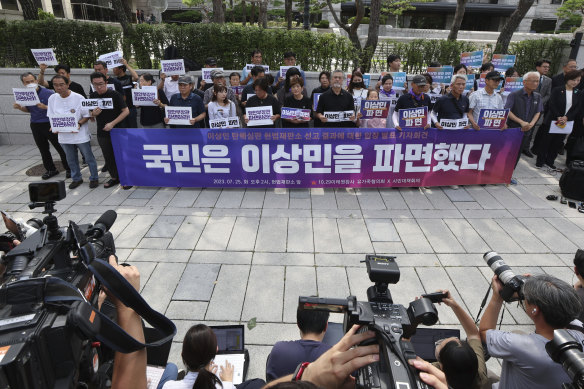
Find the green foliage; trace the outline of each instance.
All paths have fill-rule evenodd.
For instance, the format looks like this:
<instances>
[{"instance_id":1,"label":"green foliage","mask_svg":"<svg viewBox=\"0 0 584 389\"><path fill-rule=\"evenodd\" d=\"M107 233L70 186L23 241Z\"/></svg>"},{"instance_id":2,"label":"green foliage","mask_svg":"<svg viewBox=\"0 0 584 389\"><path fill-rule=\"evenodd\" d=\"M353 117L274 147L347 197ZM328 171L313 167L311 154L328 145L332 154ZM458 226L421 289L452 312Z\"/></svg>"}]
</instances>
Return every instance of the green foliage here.
<instances>
[{"instance_id":1,"label":"green foliage","mask_svg":"<svg viewBox=\"0 0 584 389\"><path fill-rule=\"evenodd\" d=\"M43 11L40 7L38 10L38 12L39 20L43 20L54 19L55 17L52 13Z\"/></svg>"},{"instance_id":2,"label":"green foliage","mask_svg":"<svg viewBox=\"0 0 584 389\"><path fill-rule=\"evenodd\" d=\"M136 26L136 39L133 43L139 68L146 68L151 57L155 67L163 55L164 48L173 44L182 55L203 65L206 56L216 57L219 65L226 69L242 69L250 60L250 52L255 48L262 50L264 63L275 69L282 65L282 53L289 50L296 52L299 63L305 71L315 71L334 68L349 69L356 60L356 52L348 39L334 34L320 34L302 30L262 29L255 26L244 26L227 23L222 25L209 23L211 24L161 25L143 24Z\"/></svg>"},{"instance_id":3,"label":"green foliage","mask_svg":"<svg viewBox=\"0 0 584 389\"><path fill-rule=\"evenodd\" d=\"M584 0L565 0L560 7L556 10L556 15L561 18L568 18L576 13L584 14Z\"/></svg>"},{"instance_id":4,"label":"green foliage","mask_svg":"<svg viewBox=\"0 0 584 389\"><path fill-rule=\"evenodd\" d=\"M328 29L330 24L328 20L324 19L323 19L314 26L317 28L319 28Z\"/></svg>"},{"instance_id":5,"label":"green foliage","mask_svg":"<svg viewBox=\"0 0 584 389\"><path fill-rule=\"evenodd\" d=\"M569 17L560 24L559 29L561 31L568 31L575 27L577 27L576 28L580 26L582 22L582 15L575 14L571 14Z\"/></svg>"},{"instance_id":6,"label":"green foliage","mask_svg":"<svg viewBox=\"0 0 584 389\"><path fill-rule=\"evenodd\" d=\"M361 25L368 25L370 22L370 18L368 17L363 17L360 22ZM353 17L349 18L347 22L347 24L351 25L352 24L355 22L356 18L354 15Z\"/></svg>"},{"instance_id":7,"label":"green foliage","mask_svg":"<svg viewBox=\"0 0 584 389\"><path fill-rule=\"evenodd\" d=\"M549 74L554 74L560 70L562 61L566 58L564 54L565 50L569 47L569 42L558 38L545 38L536 40L528 40L517 42L511 42L509 50L509 54L513 54L517 55L516 63L515 67L518 71L521 74L534 69L534 64L538 59L545 58L552 61Z\"/></svg>"},{"instance_id":8,"label":"green foliage","mask_svg":"<svg viewBox=\"0 0 584 389\"><path fill-rule=\"evenodd\" d=\"M57 59L61 62L77 68L91 68L98 55L113 51L119 48L122 41L122 33L120 28L98 24L56 19L47 20L28 21L0 21L0 67L33 67L37 66L36 62L30 51L31 48L54 48Z\"/></svg>"},{"instance_id":9,"label":"green foliage","mask_svg":"<svg viewBox=\"0 0 584 389\"><path fill-rule=\"evenodd\" d=\"M182 12L176 13L172 16L171 20L175 21L190 22L200 22L203 20L203 16L201 12L197 10L189 10Z\"/></svg>"},{"instance_id":10,"label":"green foliage","mask_svg":"<svg viewBox=\"0 0 584 389\"><path fill-rule=\"evenodd\" d=\"M203 4L205 0L182 0L182 3L189 7L193 7L198 6Z\"/></svg>"},{"instance_id":11,"label":"green foliage","mask_svg":"<svg viewBox=\"0 0 584 389\"><path fill-rule=\"evenodd\" d=\"M387 66L386 59L389 54L396 54L400 56L402 60L402 67L407 73L412 74L424 72L430 62L438 62L445 65L450 64L458 64L460 60L460 53L464 52L477 50L476 44L464 41L456 41L425 39L418 39L408 42L397 42L390 40L386 40L379 43L377 50L377 58L373 58L371 72L379 72L387 70Z\"/></svg>"}]
</instances>

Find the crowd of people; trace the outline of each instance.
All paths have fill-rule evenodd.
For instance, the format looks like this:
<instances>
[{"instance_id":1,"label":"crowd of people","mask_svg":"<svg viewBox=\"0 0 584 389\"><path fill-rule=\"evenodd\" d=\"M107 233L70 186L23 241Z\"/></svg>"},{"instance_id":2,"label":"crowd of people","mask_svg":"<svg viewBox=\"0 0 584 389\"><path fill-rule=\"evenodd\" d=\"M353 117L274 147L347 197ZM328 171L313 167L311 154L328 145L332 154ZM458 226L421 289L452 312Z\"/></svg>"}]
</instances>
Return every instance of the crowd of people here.
<instances>
[{"instance_id":1,"label":"crowd of people","mask_svg":"<svg viewBox=\"0 0 584 389\"><path fill-rule=\"evenodd\" d=\"M87 95L81 85L71 81L69 65L58 65L54 68L56 75L50 80L45 80L46 65L41 65L38 77L31 73L22 74L21 81L24 86L36 88L40 103L29 108L15 103L14 108L30 113L31 128L46 170L42 179L48 179L58 174L52 159L49 147L49 141L59 153L68 178L72 178L71 189L81 185L82 180L76 149L82 150L83 163L90 166L90 188L98 186L94 157L87 146L90 138L85 117L97 123L97 137L106 162L101 171L109 171L110 177L104 184L107 189L120 183L109 131L114 127L143 128L181 127L207 128L218 119L237 118L241 127L264 128L352 127L373 128L394 128L400 132L398 113L401 109L427 107L428 117L425 129L431 126L443 130L445 122L463 119L463 129L479 131L479 113L481 109L510 109L506 128L520 128L523 133L521 153L532 159L536 154L535 167L556 170L557 155L566 152L566 161L583 158L581 150L574 150L578 139L583 136L584 99L580 98L584 85L575 60L565 61L562 72L552 78L548 77L551 62L543 58L534 63L534 70L521 75L512 67L503 75L495 70L492 63L484 63L475 75L465 64L456 65L449 84L435 83L429 73L414 75L402 85L394 84L392 73L400 71L401 58L395 54L388 57L388 72L383 72L378 81L366 85L364 68L356 68L347 76L342 70L322 71L319 75L319 86L309 92L306 87L306 76L297 64L294 52L283 53L283 66L288 67L285 75L266 72L261 50L251 52L250 64L240 72L226 73L219 68L215 58L206 58L205 67L211 69L211 82L200 77L196 81L189 74L168 76L161 72L159 82L155 83L155 75L146 72L139 74L123 59L122 64L109 71L105 62L96 60ZM79 114L79 133L57 134L50 130L49 115L65 114L65 110ZM362 117L361 101L390 100L387 117ZM167 106L190 107L192 114L189 125L171 125L164 111ZM132 101L132 89L156 86L157 96L149 106L135 106ZM113 109L81 109L81 100L86 97L113 100ZM249 109L263 106L271 110L270 120L259 125L249 117ZM524 87L506 93L504 81L506 77L522 77ZM282 115L282 108L304 112L297 116ZM326 113L345 113L342 120L333 120ZM573 129L568 136L554 130L568 126ZM475 81L472 88L467 87L469 79ZM430 67L441 66L433 62Z\"/></svg>"}]
</instances>

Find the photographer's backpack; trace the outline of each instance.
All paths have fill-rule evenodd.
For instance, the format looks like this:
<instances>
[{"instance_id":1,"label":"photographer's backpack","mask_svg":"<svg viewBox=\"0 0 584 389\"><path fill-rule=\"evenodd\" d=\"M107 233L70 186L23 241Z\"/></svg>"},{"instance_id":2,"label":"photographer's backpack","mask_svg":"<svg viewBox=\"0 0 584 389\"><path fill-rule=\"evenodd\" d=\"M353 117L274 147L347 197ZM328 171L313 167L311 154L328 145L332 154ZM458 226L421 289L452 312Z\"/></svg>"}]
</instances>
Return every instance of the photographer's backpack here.
<instances>
[{"instance_id":1,"label":"photographer's backpack","mask_svg":"<svg viewBox=\"0 0 584 389\"><path fill-rule=\"evenodd\" d=\"M578 201L584 201L584 160L574 160L569 163L567 168L562 175L559 181L559 185L561 190L562 196L571 199Z\"/></svg>"}]
</instances>

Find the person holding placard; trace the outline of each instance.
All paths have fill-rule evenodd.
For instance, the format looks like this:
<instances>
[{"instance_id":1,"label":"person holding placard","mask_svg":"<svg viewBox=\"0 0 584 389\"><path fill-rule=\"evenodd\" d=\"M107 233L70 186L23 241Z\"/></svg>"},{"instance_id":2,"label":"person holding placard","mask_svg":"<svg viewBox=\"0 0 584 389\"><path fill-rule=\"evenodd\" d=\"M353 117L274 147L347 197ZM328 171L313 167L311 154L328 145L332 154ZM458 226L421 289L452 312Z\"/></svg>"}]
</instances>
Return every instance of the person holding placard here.
<instances>
[{"instance_id":1,"label":"person holding placard","mask_svg":"<svg viewBox=\"0 0 584 389\"><path fill-rule=\"evenodd\" d=\"M401 62L401 58L399 55L395 54L390 54L387 58L387 64L389 68L388 72L400 72ZM376 89L380 88L382 84L382 77L385 75L382 73L376 85ZM404 84L404 88L407 88L407 81L405 86Z\"/></svg>"},{"instance_id":2,"label":"person holding placard","mask_svg":"<svg viewBox=\"0 0 584 389\"><path fill-rule=\"evenodd\" d=\"M360 111L358 115L359 119L359 127L364 128L385 128L387 119L385 118L381 118L361 119L362 115ZM365 100L372 101L379 100L379 92L376 90L369 90Z\"/></svg>"},{"instance_id":3,"label":"person holding placard","mask_svg":"<svg viewBox=\"0 0 584 389\"><path fill-rule=\"evenodd\" d=\"M540 143L537 152L536 168L541 168L545 165L552 169L556 169L555 160L558 154L558 150L567 134L573 132L581 132L583 112L582 111L582 105L584 101L581 91L575 89L581 79L581 72L577 69L564 74L565 86L552 89L547 111L542 126L540 127L543 137Z\"/></svg>"},{"instance_id":4,"label":"person holding placard","mask_svg":"<svg viewBox=\"0 0 584 389\"><path fill-rule=\"evenodd\" d=\"M504 105L500 94L495 91L503 77L497 71L491 71L485 75L485 87L478 90L470 95L469 102L469 107L470 109L468 115L470 121L473 128L478 131L480 128L477 123L479 119L480 109L503 109Z\"/></svg>"},{"instance_id":5,"label":"person holding placard","mask_svg":"<svg viewBox=\"0 0 584 389\"><path fill-rule=\"evenodd\" d=\"M251 95L255 93L253 83L246 85L242 91L241 102L241 106L244 107L247 105L248 95ZM254 83L257 79L266 77L265 70L262 66L254 66L250 72L252 78L253 78ZM272 95L272 89L270 85L268 89L268 94Z\"/></svg>"},{"instance_id":6,"label":"person holding placard","mask_svg":"<svg viewBox=\"0 0 584 389\"><path fill-rule=\"evenodd\" d=\"M38 97L39 103L31 106L25 106L18 103L13 104L13 108L30 114L30 125L35 143L40 151L44 167L46 170L42 177L43 181L59 174L53 161L50 150L49 141L58 153L66 172L66 178L70 178L71 174L66 155L58 140L58 136L50 131L50 121L47 115L47 105L49 97L55 93L48 89L40 87L34 74L28 72L20 75L20 80L25 87L34 89Z\"/></svg>"},{"instance_id":7,"label":"person holding placard","mask_svg":"<svg viewBox=\"0 0 584 389\"><path fill-rule=\"evenodd\" d=\"M216 83L210 90L213 92L213 96L207 107L209 116L209 120L221 119L225 119L237 116L237 111L235 103L228 98L228 93L229 89L224 85Z\"/></svg>"},{"instance_id":8,"label":"person holding placard","mask_svg":"<svg viewBox=\"0 0 584 389\"><path fill-rule=\"evenodd\" d=\"M64 149L71 172L72 181L69 186L69 189L75 189L83 183L83 180L79 163L77 148L80 150L90 170L90 178L89 187L93 189L99 185L97 163L92 151L90 142L91 136L87 123L89 120L89 113L82 109L83 96L69 90L69 80L64 76L60 75L56 75L51 80L56 93L49 97L47 114L50 118L57 116L67 116L71 115L75 117L75 121L78 126L77 132L66 132L58 131L53 125L52 130L53 133L58 133L59 142Z\"/></svg>"},{"instance_id":9,"label":"person holding placard","mask_svg":"<svg viewBox=\"0 0 584 389\"><path fill-rule=\"evenodd\" d=\"M109 76L108 72L107 63L103 61L96 61L94 65L94 71L103 74L106 78L107 84L112 84L114 87L115 91L119 93L123 96L124 96L124 92L121 83L116 78L112 77ZM92 91L93 92L92 88L90 86L90 95Z\"/></svg>"},{"instance_id":10,"label":"person holding placard","mask_svg":"<svg viewBox=\"0 0 584 389\"><path fill-rule=\"evenodd\" d=\"M220 70L213 70L211 73L211 77L214 82L210 86L215 86L217 85L226 87L225 73ZM212 100L215 95L215 91L214 88L208 88L205 92L203 101L206 108ZM227 99L231 101L235 104L238 104L237 98L234 92L231 88L227 88Z\"/></svg>"},{"instance_id":11,"label":"person holding placard","mask_svg":"<svg viewBox=\"0 0 584 389\"><path fill-rule=\"evenodd\" d=\"M246 108L267 107L272 107L272 114L268 119L272 121L272 125L254 125L253 128L275 128L275 121L279 119L281 114L279 102L272 94L267 93L270 88L270 84L266 78L262 77L255 80L253 84L255 95L250 98L247 103ZM247 114L243 116L246 124L251 122Z\"/></svg>"},{"instance_id":12,"label":"person holding placard","mask_svg":"<svg viewBox=\"0 0 584 389\"><path fill-rule=\"evenodd\" d=\"M467 79L466 75L454 74L452 77L450 85L450 93L440 98L435 104L432 111L432 120L436 128L443 130L445 125L447 125L447 129L466 129L470 128L470 124L463 126L459 126L459 119L468 119L469 105L469 101L468 97L462 95L463 91L464 91Z\"/></svg>"},{"instance_id":13,"label":"person holding placard","mask_svg":"<svg viewBox=\"0 0 584 389\"><path fill-rule=\"evenodd\" d=\"M201 77L198 78L197 82L196 89L206 92L207 90L212 89L214 82L208 83L203 79L203 75L201 72ZM213 57L208 57L205 61L204 68L216 68L217 66L217 62L215 58Z\"/></svg>"},{"instance_id":14,"label":"person holding placard","mask_svg":"<svg viewBox=\"0 0 584 389\"><path fill-rule=\"evenodd\" d=\"M158 90L163 90L167 98L171 98L174 94L179 93L178 86L179 75L173 75L168 78L165 73L160 72L159 77L160 75L160 81L158 85Z\"/></svg>"},{"instance_id":15,"label":"person holding placard","mask_svg":"<svg viewBox=\"0 0 584 389\"><path fill-rule=\"evenodd\" d=\"M112 69L113 74L122 86L124 98L130 112L126 119L124 125L128 128L138 128L137 117L137 108L134 106L132 96L132 90L134 87L134 83L138 81L139 77L135 70L130 66L126 60L122 58L122 65ZM128 70L131 74L126 74Z\"/></svg>"},{"instance_id":16,"label":"person holding placard","mask_svg":"<svg viewBox=\"0 0 584 389\"><path fill-rule=\"evenodd\" d=\"M398 124L399 122L399 110L411 108L419 108L424 106L429 107L430 105L430 97L423 92L428 84L426 78L422 75L415 75L412 79L412 87L409 92L401 96L397 101L393 116L393 123L395 124L395 128L400 131L402 130ZM429 120L425 129L429 128L431 124Z\"/></svg>"},{"instance_id":17,"label":"person holding placard","mask_svg":"<svg viewBox=\"0 0 584 389\"><path fill-rule=\"evenodd\" d=\"M310 98L313 104L313 111L315 111L320 95L330 89L331 73L328 71L320 71L319 78L320 86L313 89L311 93L311 97ZM315 114L313 117L314 123L314 127L320 127L322 124Z\"/></svg>"},{"instance_id":18,"label":"person holding placard","mask_svg":"<svg viewBox=\"0 0 584 389\"><path fill-rule=\"evenodd\" d=\"M252 83L256 80L252 80L252 74L248 72L247 67L248 66L245 66L242 71L241 79L240 83L242 84L240 85L248 85ZM257 49L251 52L251 64L258 65L262 65L262 51Z\"/></svg>"},{"instance_id":19,"label":"person holding placard","mask_svg":"<svg viewBox=\"0 0 584 389\"><path fill-rule=\"evenodd\" d=\"M62 64L57 64L54 68L55 73L61 75L65 77L69 80L69 90L79 94L86 98L86 94L82 86L78 83L71 80L70 71L70 66ZM40 70L38 80L38 84L49 89L55 90L54 89L51 81L44 81L44 75L48 65L40 64Z\"/></svg>"},{"instance_id":20,"label":"person holding placard","mask_svg":"<svg viewBox=\"0 0 584 389\"><path fill-rule=\"evenodd\" d=\"M332 79L331 88L320 96L317 107L316 116L322 123L322 127L356 127L356 117L354 114L354 103L353 96L348 92L342 88L345 77L343 70L335 70L332 74ZM340 118L333 120L329 120L330 116ZM347 116L351 110L354 115Z\"/></svg>"},{"instance_id":21,"label":"person holding placard","mask_svg":"<svg viewBox=\"0 0 584 389\"><path fill-rule=\"evenodd\" d=\"M303 80L300 76L290 81L290 87L292 95L287 97L284 102L283 107L293 108L308 111L307 119L289 119L283 118L282 121L283 127L304 128L309 128L309 121L312 116L312 101L303 93L306 91Z\"/></svg>"},{"instance_id":22,"label":"person holding placard","mask_svg":"<svg viewBox=\"0 0 584 389\"><path fill-rule=\"evenodd\" d=\"M286 99L293 95L291 88L292 82L302 78L299 70L295 68L291 68L286 72L286 76L284 86L277 91L276 96L280 104L283 105ZM306 89L302 85L302 90L301 92L303 96L308 97ZM304 85L304 79L302 84Z\"/></svg>"},{"instance_id":23,"label":"person holding placard","mask_svg":"<svg viewBox=\"0 0 584 389\"><path fill-rule=\"evenodd\" d=\"M353 96L354 100L356 100L360 103L360 99L366 99L368 91L363 80L363 75L360 71L356 71L351 75L351 79L347 88L347 91Z\"/></svg>"},{"instance_id":24,"label":"person holding placard","mask_svg":"<svg viewBox=\"0 0 584 389\"><path fill-rule=\"evenodd\" d=\"M291 66L297 66L296 61L296 55L293 51L289 51L284 53L284 66L288 67ZM286 77L281 77L280 74L276 82L273 89L276 91L280 89L284 84L285 80L286 82ZM304 71L299 68L298 69L303 80L303 84L306 85L306 79Z\"/></svg>"},{"instance_id":25,"label":"person holding placard","mask_svg":"<svg viewBox=\"0 0 584 389\"><path fill-rule=\"evenodd\" d=\"M158 99L153 100L153 103L157 106L140 106L140 123L143 128L165 128L164 119L165 114L164 111L164 106L170 104L162 88L157 90L158 95ZM140 88L153 86L154 79L152 75L148 73L145 73L140 76L139 80Z\"/></svg>"},{"instance_id":26,"label":"person holding placard","mask_svg":"<svg viewBox=\"0 0 584 389\"><path fill-rule=\"evenodd\" d=\"M169 102L169 106L184 107L191 107L192 113L191 112L192 117L190 120L191 126L183 125L171 125L170 128L200 128L200 122L204 120L206 116L205 108L202 99L197 95L192 92L194 83L191 76L181 76L178 81L179 85L179 93L172 96ZM165 123L168 123L169 118L164 118Z\"/></svg>"},{"instance_id":27,"label":"person holding placard","mask_svg":"<svg viewBox=\"0 0 584 389\"><path fill-rule=\"evenodd\" d=\"M106 109L96 108L90 111L90 117L95 118L97 125L97 134L98 142L100 146L111 178L104 184L104 188L110 188L120 183L118 173L116 161L111 139L110 132L113 128L120 127L129 113L127 106L121 94L114 90L108 89L106 76L100 72L94 72L89 76L94 90L90 95L90 98L105 99L111 99L112 105L111 109ZM132 186L123 186L123 189L130 189Z\"/></svg>"}]
</instances>

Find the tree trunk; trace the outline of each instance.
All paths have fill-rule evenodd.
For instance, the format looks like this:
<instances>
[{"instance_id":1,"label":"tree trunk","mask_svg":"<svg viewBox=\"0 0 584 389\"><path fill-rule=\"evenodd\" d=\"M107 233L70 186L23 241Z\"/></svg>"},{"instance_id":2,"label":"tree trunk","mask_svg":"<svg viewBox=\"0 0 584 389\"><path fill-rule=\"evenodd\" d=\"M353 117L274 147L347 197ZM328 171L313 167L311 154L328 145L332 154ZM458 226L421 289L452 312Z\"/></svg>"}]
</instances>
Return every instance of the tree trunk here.
<instances>
[{"instance_id":1,"label":"tree trunk","mask_svg":"<svg viewBox=\"0 0 584 389\"><path fill-rule=\"evenodd\" d=\"M368 33L368 37L365 45L361 53L360 58L360 65L364 68L366 72L369 72L371 65L371 61L375 52L378 43L379 27L380 22L381 0L371 0L370 9L370 21Z\"/></svg>"},{"instance_id":2,"label":"tree trunk","mask_svg":"<svg viewBox=\"0 0 584 389\"><path fill-rule=\"evenodd\" d=\"M242 22L243 26L246 26L247 20L247 10L246 1L244 0L241 1L242 9Z\"/></svg>"},{"instance_id":3,"label":"tree trunk","mask_svg":"<svg viewBox=\"0 0 584 389\"><path fill-rule=\"evenodd\" d=\"M495 48L494 53L501 54L507 54L509 45L514 32L518 27L522 20L533 4L535 0L519 0L517 7L503 27L498 38Z\"/></svg>"},{"instance_id":4,"label":"tree trunk","mask_svg":"<svg viewBox=\"0 0 584 389\"><path fill-rule=\"evenodd\" d=\"M135 35L135 31L131 22L131 16L130 18L127 11L127 7L122 0L112 0L112 5L115 13L122 28L123 36L124 38L122 44L123 52L124 56L128 61L131 56L131 38Z\"/></svg>"},{"instance_id":5,"label":"tree trunk","mask_svg":"<svg viewBox=\"0 0 584 389\"><path fill-rule=\"evenodd\" d=\"M223 5L223 1L219 0L213 0L213 22L215 23L224 24L225 22L225 17Z\"/></svg>"},{"instance_id":6,"label":"tree trunk","mask_svg":"<svg viewBox=\"0 0 584 389\"><path fill-rule=\"evenodd\" d=\"M457 5L452 26L449 34L447 39L453 41L457 40L457 36L461 26L463 19L465 11L466 4L468 0L457 0Z\"/></svg>"},{"instance_id":7,"label":"tree trunk","mask_svg":"<svg viewBox=\"0 0 584 389\"><path fill-rule=\"evenodd\" d=\"M285 18L287 22L287 29L290 30L292 29L292 0L285 0Z\"/></svg>"},{"instance_id":8,"label":"tree trunk","mask_svg":"<svg viewBox=\"0 0 584 389\"><path fill-rule=\"evenodd\" d=\"M337 14L333 9L331 0L327 0L327 4L330 11L336 23L349 34L349 38L356 50L360 53L362 48L357 33L357 29L363 17L365 12L362 0L356 0L357 12L355 21L349 26L344 24L340 19Z\"/></svg>"},{"instance_id":9,"label":"tree trunk","mask_svg":"<svg viewBox=\"0 0 584 389\"><path fill-rule=\"evenodd\" d=\"M39 19L37 6L35 5L34 0L19 0L21 5L21 7L23 14L24 20L37 20Z\"/></svg>"},{"instance_id":10,"label":"tree trunk","mask_svg":"<svg viewBox=\"0 0 584 389\"><path fill-rule=\"evenodd\" d=\"M262 24L261 25L263 29L268 27L267 22L267 16L268 0L260 0L259 3L259 10L258 25Z\"/></svg>"},{"instance_id":11,"label":"tree trunk","mask_svg":"<svg viewBox=\"0 0 584 389\"><path fill-rule=\"evenodd\" d=\"M251 8L250 21L250 25L253 25L255 22L256 4L255 1L251 1Z\"/></svg>"}]
</instances>

